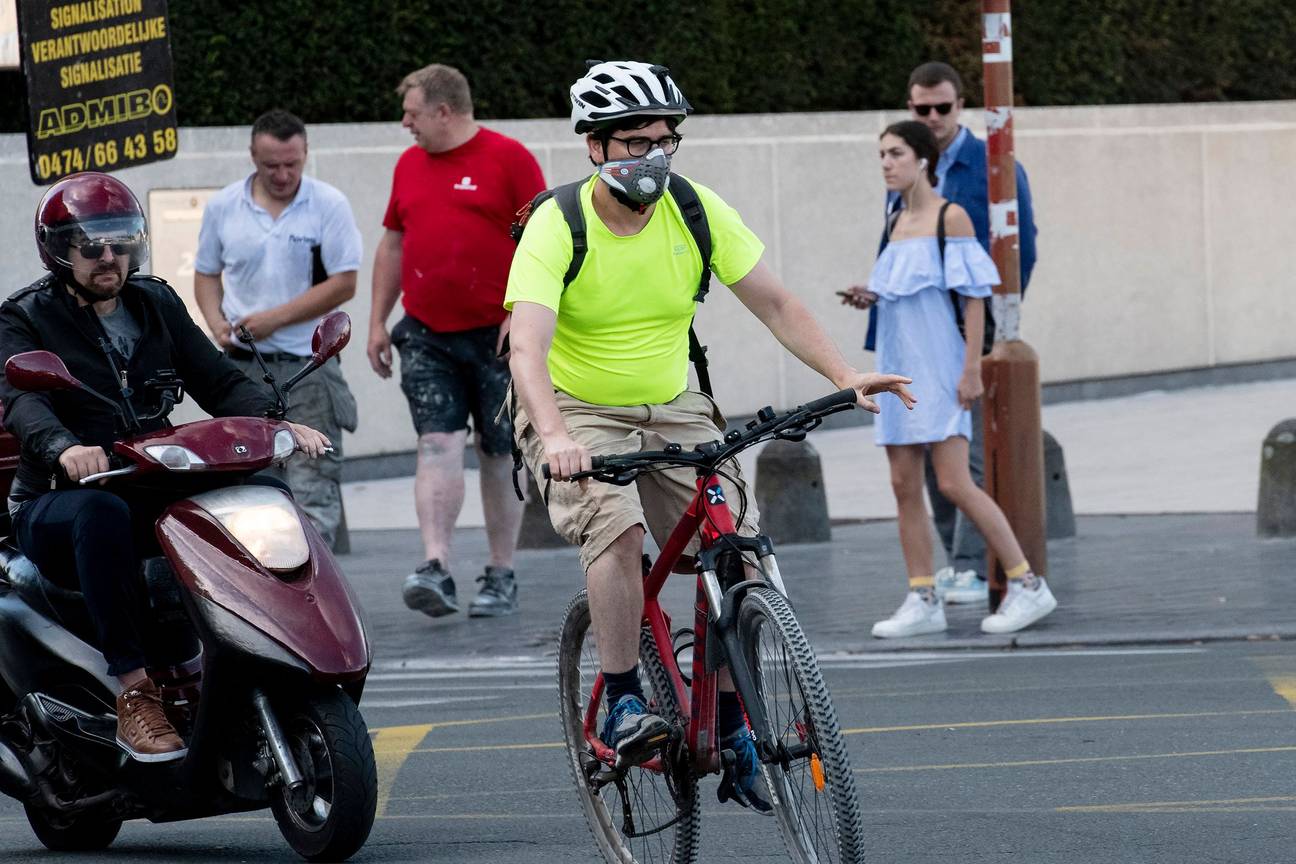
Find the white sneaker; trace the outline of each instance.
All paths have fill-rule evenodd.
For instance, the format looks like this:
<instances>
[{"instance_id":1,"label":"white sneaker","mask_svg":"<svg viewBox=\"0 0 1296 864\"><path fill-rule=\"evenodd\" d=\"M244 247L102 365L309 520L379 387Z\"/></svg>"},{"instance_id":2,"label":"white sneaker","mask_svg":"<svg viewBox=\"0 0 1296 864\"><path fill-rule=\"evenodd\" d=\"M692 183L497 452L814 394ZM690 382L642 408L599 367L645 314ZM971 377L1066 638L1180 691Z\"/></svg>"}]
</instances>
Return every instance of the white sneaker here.
<instances>
[{"instance_id":1,"label":"white sneaker","mask_svg":"<svg viewBox=\"0 0 1296 864\"><path fill-rule=\"evenodd\" d=\"M979 578L974 570L956 571L951 567L944 567L935 575L935 590L938 597L948 604L966 604L988 601L988 587L986 581Z\"/></svg>"},{"instance_id":2,"label":"white sneaker","mask_svg":"<svg viewBox=\"0 0 1296 864\"><path fill-rule=\"evenodd\" d=\"M946 630L947 625L942 603L938 599L934 603L926 602L918 592L910 591L897 611L890 618L875 623L872 629L872 635L877 638L895 638L922 635L942 632Z\"/></svg>"},{"instance_id":3,"label":"white sneaker","mask_svg":"<svg viewBox=\"0 0 1296 864\"><path fill-rule=\"evenodd\" d=\"M1038 589L1032 590L1025 589L1019 580L1010 580L1007 595L1002 602L997 612L984 618L981 623L982 632L988 634L1005 634L1019 631L1041 620L1056 608L1057 602L1046 583L1041 577Z\"/></svg>"}]
</instances>

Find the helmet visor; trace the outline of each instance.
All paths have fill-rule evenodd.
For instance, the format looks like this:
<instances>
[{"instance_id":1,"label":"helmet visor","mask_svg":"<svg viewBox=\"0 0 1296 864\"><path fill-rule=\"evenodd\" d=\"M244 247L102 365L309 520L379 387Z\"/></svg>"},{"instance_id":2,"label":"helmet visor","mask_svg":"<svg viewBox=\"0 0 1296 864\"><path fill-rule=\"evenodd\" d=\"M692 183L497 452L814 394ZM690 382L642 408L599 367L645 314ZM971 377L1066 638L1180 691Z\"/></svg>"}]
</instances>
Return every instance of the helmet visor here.
<instances>
[{"instance_id":1,"label":"helmet visor","mask_svg":"<svg viewBox=\"0 0 1296 864\"><path fill-rule=\"evenodd\" d=\"M43 244L46 251L53 259L66 266L74 266L74 253L87 260L99 260L109 248L114 257L129 257L131 270L138 269L147 263L149 250L147 227L143 217L136 215L121 215L68 223L49 229Z\"/></svg>"}]
</instances>

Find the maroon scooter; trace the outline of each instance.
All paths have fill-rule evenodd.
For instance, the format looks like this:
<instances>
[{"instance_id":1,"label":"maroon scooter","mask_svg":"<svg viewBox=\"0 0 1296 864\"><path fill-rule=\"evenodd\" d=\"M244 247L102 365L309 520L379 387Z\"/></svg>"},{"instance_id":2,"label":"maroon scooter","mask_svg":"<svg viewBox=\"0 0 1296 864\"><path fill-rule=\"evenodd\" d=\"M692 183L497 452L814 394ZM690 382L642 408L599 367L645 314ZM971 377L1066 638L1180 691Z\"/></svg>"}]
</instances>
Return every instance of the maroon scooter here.
<instances>
[{"instance_id":1,"label":"maroon scooter","mask_svg":"<svg viewBox=\"0 0 1296 864\"><path fill-rule=\"evenodd\" d=\"M372 658L356 599L325 541L287 494L278 487L240 482L254 473L288 459L297 445L283 419L229 417L192 422L115 442L113 469L80 482L136 483L176 491L154 526L163 555L144 560L138 591L149 611L147 654L173 658L173 664L148 670L161 689L165 710L189 748L182 760L147 764L130 759L115 742L117 682L108 676L82 596L48 580L7 539L0 544L0 791L23 802L30 825L44 846L57 851L107 848L125 820L177 821L270 807L287 844L308 861L339 861L355 853L368 837L376 813L376 758L358 705ZM33 391L77 389L122 408L75 379L55 354L38 350L9 357L4 374L16 388ZM290 387L339 353L350 338L350 318L337 311L324 319L314 334L313 356L302 370L280 387L267 372L283 417ZM160 382L162 416L184 397L177 380Z\"/></svg>"}]
</instances>

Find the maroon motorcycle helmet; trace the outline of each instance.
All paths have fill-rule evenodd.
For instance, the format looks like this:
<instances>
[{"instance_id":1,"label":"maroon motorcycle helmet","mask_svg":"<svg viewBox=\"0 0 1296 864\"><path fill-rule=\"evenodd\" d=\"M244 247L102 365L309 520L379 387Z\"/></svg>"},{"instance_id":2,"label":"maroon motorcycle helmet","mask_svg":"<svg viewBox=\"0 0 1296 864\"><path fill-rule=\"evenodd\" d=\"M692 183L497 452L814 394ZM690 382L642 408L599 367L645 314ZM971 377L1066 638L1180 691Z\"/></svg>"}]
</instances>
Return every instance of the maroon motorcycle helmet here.
<instances>
[{"instance_id":1,"label":"maroon motorcycle helmet","mask_svg":"<svg viewBox=\"0 0 1296 864\"><path fill-rule=\"evenodd\" d=\"M110 175L97 172L83 172L67 176L52 185L37 207L34 230L40 256L47 269L59 273L71 267L70 249L75 246L88 258L99 258L104 246L112 246L114 255L130 255L130 272L135 272L148 261L149 251L147 221L137 198L125 184Z\"/></svg>"}]
</instances>

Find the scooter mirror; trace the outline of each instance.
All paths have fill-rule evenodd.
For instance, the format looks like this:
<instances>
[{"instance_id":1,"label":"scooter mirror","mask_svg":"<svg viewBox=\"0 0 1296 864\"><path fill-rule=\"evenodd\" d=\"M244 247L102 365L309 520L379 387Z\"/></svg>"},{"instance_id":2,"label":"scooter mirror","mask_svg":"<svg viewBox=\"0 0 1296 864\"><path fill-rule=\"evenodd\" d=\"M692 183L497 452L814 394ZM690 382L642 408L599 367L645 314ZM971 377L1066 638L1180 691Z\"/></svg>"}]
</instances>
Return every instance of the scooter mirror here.
<instances>
[{"instance_id":1,"label":"scooter mirror","mask_svg":"<svg viewBox=\"0 0 1296 864\"><path fill-rule=\"evenodd\" d=\"M312 362L318 366L340 353L348 343L351 335L351 322L347 313L337 310L325 316L320 322L313 335L312 344Z\"/></svg>"},{"instance_id":2,"label":"scooter mirror","mask_svg":"<svg viewBox=\"0 0 1296 864\"><path fill-rule=\"evenodd\" d=\"M35 392L68 389L85 389L83 384L71 374L61 359L54 353L42 350L21 353L11 356L5 364L5 377L10 384L19 390Z\"/></svg>"}]
</instances>

